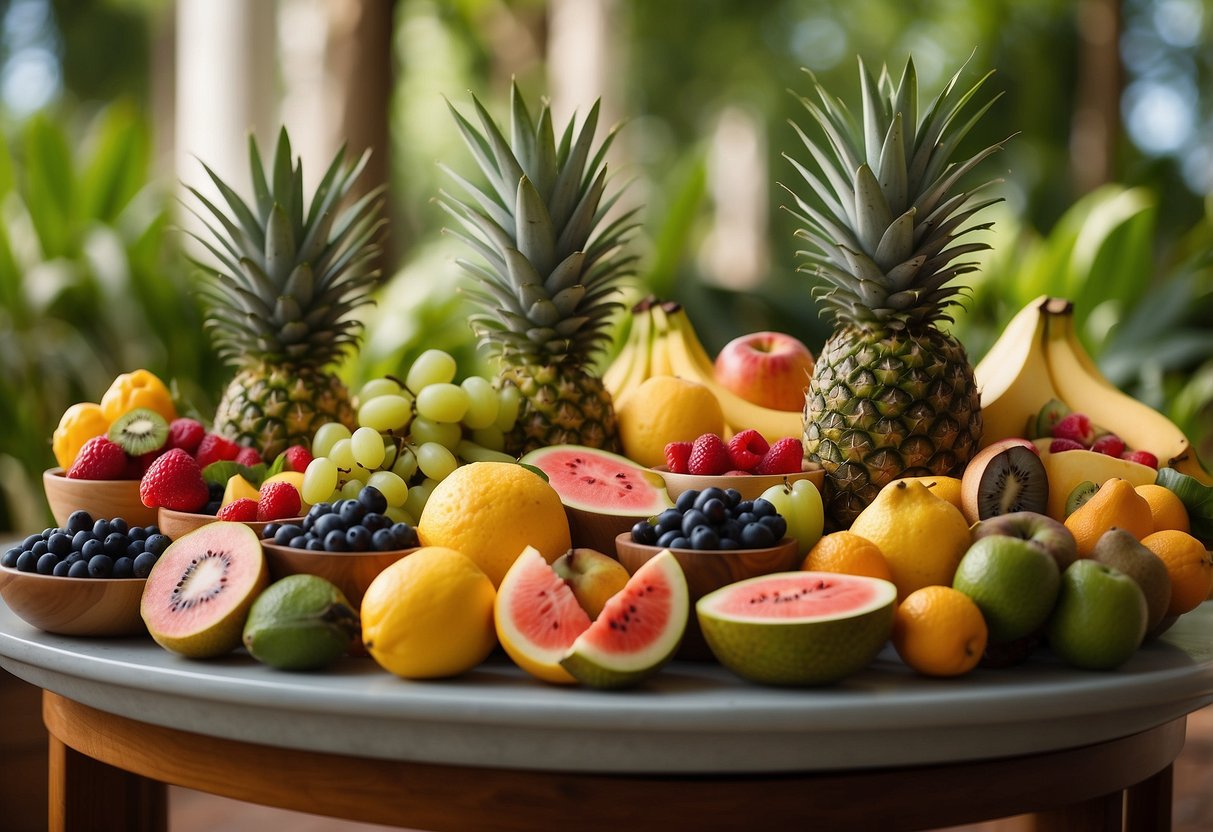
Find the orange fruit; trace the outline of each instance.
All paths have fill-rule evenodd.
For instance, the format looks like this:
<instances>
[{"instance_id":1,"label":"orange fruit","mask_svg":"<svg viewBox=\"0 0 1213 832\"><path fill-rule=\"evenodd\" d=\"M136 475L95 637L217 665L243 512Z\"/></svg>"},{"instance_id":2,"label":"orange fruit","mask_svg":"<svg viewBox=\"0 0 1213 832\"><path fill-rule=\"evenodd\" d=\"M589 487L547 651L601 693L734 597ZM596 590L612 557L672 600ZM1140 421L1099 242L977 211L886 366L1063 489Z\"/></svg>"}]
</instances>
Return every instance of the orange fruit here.
<instances>
[{"instance_id":1,"label":"orange fruit","mask_svg":"<svg viewBox=\"0 0 1213 832\"><path fill-rule=\"evenodd\" d=\"M57 463L66 471L70 469L79 451L90 438L107 434L111 421L105 418L99 405L95 403L78 403L72 405L64 412L58 425L53 434L52 447Z\"/></svg>"},{"instance_id":2,"label":"orange fruit","mask_svg":"<svg viewBox=\"0 0 1213 832\"><path fill-rule=\"evenodd\" d=\"M1149 505L1153 521L1153 531L1174 530L1190 532L1190 524L1186 507L1180 498L1168 488L1155 484L1138 485L1135 490Z\"/></svg>"},{"instance_id":3,"label":"orange fruit","mask_svg":"<svg viewBox=\"0 0 1213 832\"><path fill-rule=\"evenodd\" d=\"M1171 581L1171 600L1166 614L1170 616L1183 614L1194 609L1208 597L1213 587L1213 557L1200 541L1185 532L1174 530L1162 530L1146 536L1141 540L1142 544L1164 562Z\"/></svg>"},{"instance_id":4,"label":"orange fruit","mask_svg":"<svg viewBox=\"0 0 1213 832\"><path fill-rule=\"evenodd\" d=\"M499 586L508 569L528 545L534 547L549 564L571 548L570 529L560 496L542 477L514 462L477 462L459 467L434 488L423 508L416 529L422 545L446 547L462 552L487 574L495 588Z\"/></svg>"},{"instance_id":5,"label":"orange fruit","mask_svg":"<svg viewBox=\"0 0 1213 832\"><path fill-rule=\"evenodd\" d=\"M694 440L707 432L724 436L725 420L719 400L707 386L698 382L673 376L659 375L648 379L616 403L616 413L619 435L625 455L643 466L652 467L666 464L665 447L669 442Z\"/></svg>"},{"instance_id":6,"label":"orange fruit","mask_svg":"<svg viewBox=\"0 0 1213 832\"><path fill-rule=\"evenodd\" d=\"M802 564L802 570L840 573L877 578L892 581L892 574L888 564L879 548L873 542L848 531L840 531L823 536L808 552Z\"/></svg>"},{"instance_id":7,"label":"orange fruit","mask_svg":"<svg viewBox=\"0 0 1213 832\"><path fill-rule=\"evenodd\" d=\"M987 626L976 603L965 594L950 587L934 585L915 590L896 609L892 638L893 646L903 662L919 673L932 676L954 676L970 672L981 659L988 639Z\"/></svg>"},{"instance_id":8,"label":"orange fruit","mask_svg":"<svg viewBox=\"0 0 1213 832\"><path fill-rule=\"evenodd\" d=\"M1150 505L1145 498L1138 494L1131 483L1123 479L1113 478L1104 482L1094 496L1067 517L1064 523L1074 536L1080 558L1090 558L1098 539L1112 527L1122 528L1139 540L1150 534L1154 529Z\"/></svg>"},{"instance_id":9,"label":"orange fruit","mask_svg":"<svg viewBox=\"0 0 1213 832\"><path fill-rule=\"evenodd\" d=\"M951 503L961 509L961 479L953 477L937 476L907 477L906 480L920 482L929 489L932 494Z\"/></svg>"}]
</instances>

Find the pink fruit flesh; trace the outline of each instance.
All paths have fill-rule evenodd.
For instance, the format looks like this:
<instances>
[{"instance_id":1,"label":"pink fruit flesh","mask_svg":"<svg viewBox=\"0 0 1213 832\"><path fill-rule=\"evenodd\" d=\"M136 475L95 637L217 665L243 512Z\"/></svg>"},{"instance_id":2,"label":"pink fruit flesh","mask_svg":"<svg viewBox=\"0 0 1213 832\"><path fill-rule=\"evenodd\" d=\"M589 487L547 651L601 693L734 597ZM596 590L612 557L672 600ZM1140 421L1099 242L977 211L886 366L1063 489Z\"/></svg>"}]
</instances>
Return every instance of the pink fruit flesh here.
<instances>
[{"instance_id":1,"label":"pink fruit flesh","mask_svg":"<svg viewBox=\"0 0 1213 832\"><path fill-rule=\"evenodd\" d=\"M594 648L606 652L626 654L642 650L666 631L671 613L671 589L656 560L650 560L636 572L621 591L608 600L602 611L580 638Z\"/></svg>"},{"instance_id":2,"label":"pink fruit flesh","mask_svg":"<svg viewBox=\"0 0 1213 832\"><path fill-rule=\"evenodd\" d=\"M610 513L637 515L659 512L669 505L665 494L646 479L644 469L625 459L609 453L575 449L571 446L554 446L531 453L524 461L542 470L547 476L550 484L566 505L609 508Z\"/></svg>"},{"instance_id":3,"label":"pink fruit flesh","mask_svg":"<svg viewBox=\"0 0 1213 832\"><path fill-rule=\"evenodd\" d=\"M1156 469L1158 468L1158 458L1153 454L1149 452L1141 450L1123 452L1120 458L1141 464Z\"/></svg>"},{"instance_id":4,"label":"pink fruit flesh","mask_svg":"<svg viewBox=\"0 0 1213 832\"><path fill-rule=\"evenodd\" d=\"M727 597L713 607L713 611L726 615L742 617L760 615L764 618L802 619L815 616L830 616L854 610L876 601L878 584L868 579L857 580L852 577L820 572L806 572L782 579L769 578L751 587L736 587Z\"/></svg>"},{"instance_id":5,"label":"pink fruit flesh","mask_svg":"<svg viewBox=\"0 0 1213 832\"><path fill-rule=\"evenodd\" d=\"M523 570L513 584L513 595L509 612L511 622L528 641L542 649L559 651L570 646L577 637L590 626L590 620L563 579L558 576L542 558L536 557L524 561Z\"/></svg>"}]
</instances>

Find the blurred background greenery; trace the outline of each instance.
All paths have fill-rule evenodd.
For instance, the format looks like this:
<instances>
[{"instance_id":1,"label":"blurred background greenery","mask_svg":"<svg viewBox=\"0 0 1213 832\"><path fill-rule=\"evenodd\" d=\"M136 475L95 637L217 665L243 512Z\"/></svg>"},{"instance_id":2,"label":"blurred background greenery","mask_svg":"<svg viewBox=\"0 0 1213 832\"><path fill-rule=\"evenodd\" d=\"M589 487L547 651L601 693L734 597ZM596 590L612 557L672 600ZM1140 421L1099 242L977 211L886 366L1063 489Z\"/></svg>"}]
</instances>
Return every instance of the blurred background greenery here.
<instances>
[{"instance_id":1,"label":"blurred background greenery","mask_svg":"<svg viewBox=\"0 0 1213 832\"><path fill-rule=\"evenodd\" d=\"M186 408L206 417L228 373L210 351L177 229L181 110L198 103L177 75L180 44L204 36L184 26L199 9L260 16L251 45L265 77L232 81L215 72L216 96L240 96L244 82L262 81L272 93L262 122L286 121L301 146L288 104L331 80L309 55L372 54L358 38L384 43L382 64L333 70L343 108L329 119L355 143L374 144L389 191L391 223L384 282L362 351L341 369L349 382L403 369L424 346L456 351L464 373L478 369L435 194L447 184L435 161L469 171L443 98L465 108L471 90L501 113L511 77L532 95L551 93L558 119L602 96L606 114L626 122L611 158L617 182L630 182L624 203L645 206L635 297L652 292L684 302L711 349L743 332L767 327L797 334L816 351L828 331L811 298L812 279L797 271L796 245L778 184L793 172L780 154L798 147L788 119L808 123L791 91L808 92L807 68L839 95L856 96L855 57L899 67L912 52L927 95L967 60L966 80L995 69L988 89L1005 93L966 142L975 148L1015 135L984 171L1003 179L989 256L954 327L976 362L1021 304L1044 292L1076 300L1084 339L1114 382L1172 416L1213 459L1213 0L945 0L941 2L792 0L448 0L196 0L9 0L0 3L0 415L0 530L33 527L46 516L37 473L53 464L48 441L61 412L74 401L97 400L115 374L143 366L172 381ZM213 60L218 70L236 44L219 42Z\"/></svg>"}]
</instances>

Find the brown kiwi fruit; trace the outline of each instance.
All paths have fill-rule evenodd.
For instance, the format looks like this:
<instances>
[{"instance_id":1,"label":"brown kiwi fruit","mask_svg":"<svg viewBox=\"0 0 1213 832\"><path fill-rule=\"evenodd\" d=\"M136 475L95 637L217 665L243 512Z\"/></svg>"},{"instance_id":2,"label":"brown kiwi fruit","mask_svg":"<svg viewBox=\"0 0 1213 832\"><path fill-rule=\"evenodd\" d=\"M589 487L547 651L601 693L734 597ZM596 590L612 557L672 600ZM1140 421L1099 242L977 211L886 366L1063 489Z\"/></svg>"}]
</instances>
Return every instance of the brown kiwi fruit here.
<instances>
[{"instance_id":1,"label":"brown kiwi fruit","mask_svg":"<svg viewBox=\"0 0 1213 832\"><path fill-rule=\"evenodd\" d=\"M130 456L135 457L162 448L168 439L169 426L166 420L157 412L147 408L136 408L119 417L110 427L107 435L109 440L117 444Z\"/></svg>"},{"instance_id":2,"label":"brown kiwi fruit","mask_svg":"<svg viewBox=\"0 0 1213 832\"><path fill-rule=\"evenodd\" d=\"M1013 438L998 441L986 447L973 458L963 472L961 490L961 506L963 514L970 524L992 517L1015 512L1030 511L1045 515L1048 503L1049 486L1047 472L1033 443L1025 439Z\"/></svg>"},{"instance_id":3,"label":"brown kiwi fruit","mask_svg":"<svg viewBox=\"0 0 1213 832\"><path fill-rule=\"evenodd\" d=\"M1083 505L1098 492L1099 488L1094 482L1087 480L1080 483L1073 488L1067 498L1065 506L1065 516L1067 517Z\"/></svg>"},{"instance_id":4,"label":"brown kiwi fruit","mask_svg":"<svg viewBox=\"0 0 1213 832\"><path fill-rule=\"evenodd\" d=\"M1124 529L1113 527L1100 536L1092 552L1092 559L1105 565L1116 569L1132 578L1140 586L1147 602L1147 637L1155 636L1166 615L1171 596L1171 582L1166 566L1161 559Z\"/></svg>"}]
</instances>

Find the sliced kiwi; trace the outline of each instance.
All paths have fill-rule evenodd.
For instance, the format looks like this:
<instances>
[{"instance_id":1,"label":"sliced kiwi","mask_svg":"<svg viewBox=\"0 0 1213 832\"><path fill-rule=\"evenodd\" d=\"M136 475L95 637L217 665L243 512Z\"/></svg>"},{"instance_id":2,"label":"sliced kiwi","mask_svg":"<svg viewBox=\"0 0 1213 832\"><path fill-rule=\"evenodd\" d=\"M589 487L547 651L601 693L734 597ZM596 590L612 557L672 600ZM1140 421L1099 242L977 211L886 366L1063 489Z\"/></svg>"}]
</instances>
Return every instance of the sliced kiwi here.
<instances>
[{"instance_id":1,"label":"sliced kiwi","mask_svg":"<svg viewBox=\"0 0 1213 832\"><path fill-rule=\"evenodd\" d=\"M1035 434L1033 438L1046 438L1052 436L1053 429L1059 421L1071 412L1070 408L1064 403L1056 399L1050 399L1039 411L1035 419Z\"/></svg>"},{"instance_id":2,"label":"sliced kiwi","mask_svg":"<svg viewBox=\"0 0 1213 832\"><path fill-rule=\"evenodd\" d=\"M136 408L123 415L110 426L107 438L120 446L129 456L137 456L160 449L168 439L169 426L166 420L157 412L147 408Z\"/></svg>"},{"instance_id":3,"label":"sliced kiwi","mask_svg":"<svg viewBox=\"0 0 1213 832\"><path fill-rule=\"evenodd\" d=\"M1072 489L1067 498L1064 511L1064 516L1067 517L1088 501L1093 496L1098 492L1099 486L1091 481L1082 481Z\"/></svg>"},{"instance_id":4,"label":"sliced kiwi","mask_svg":"<svg viewBox=\"0 0 1213 832\"><path fill-rule=\"evenodd\" d=\"M977 455L966 468L962 482L962 509L970 523L1001 515L1024 511L1045 514L1048 501L1048 476L1040 457L1032 446L1024 440L1010 439L990 445Z\"/></svg>"}]
</instances>

